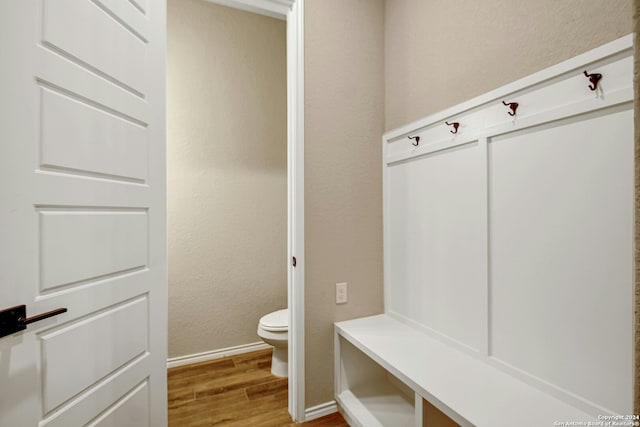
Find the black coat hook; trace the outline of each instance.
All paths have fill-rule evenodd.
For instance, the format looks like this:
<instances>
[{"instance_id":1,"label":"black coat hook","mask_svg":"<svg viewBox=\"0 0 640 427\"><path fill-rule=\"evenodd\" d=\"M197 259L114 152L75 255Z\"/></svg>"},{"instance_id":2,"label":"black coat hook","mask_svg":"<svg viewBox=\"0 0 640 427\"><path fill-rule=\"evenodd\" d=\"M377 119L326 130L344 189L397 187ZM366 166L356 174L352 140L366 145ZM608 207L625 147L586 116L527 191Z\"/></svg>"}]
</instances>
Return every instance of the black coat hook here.
<instances>
[{"instance_id":1,"label":"black coat hook","mask_svg":"<svg viewBox=\"0 0 640 427\"><path fill-rule=\"evenodd\" d=\"M458 122L454 122L450 123L446 121L445 120L445 124L450 125L448 126L453 126L453 129L455 130L449 131L453 134L457 134L460 123Z\"/></svg>"},{"instance_id":2,"label":"black coat hook","mask_svg":"<svg viewBox=\"0 0 640 427\"><path fill-rule=\"evenodd\" d=\"M413 144L412 145L417 147L419 145L420 137L421 136L416 136L414 137L408 136L409 139L412 139L416 141L411 143Z\"/></svg>"},{"instance_id":3,"label":"black coat hook","mask_svg":"<svg viewBox=\"0 0 640 427\"><path fill-rule=\"evenodd\" d=\"M599 73L597 73L589 74L585 69L584 74L584 75L589 78L590 83L589 88L593 91L597 90L598 84L600 80L601 80L603 76Z\"/></svg>"},{"instance_id":4,"label":"black coat hook","mask_svg":"<svg viewBox=\"0 0 640 427\"><path fill-rule=\"evenodd\" d=\"M502 104L509 107L511 111L510 111L507 113L511 116L515 116L516 115L516 111L519 105L517 102L512 102L508 103L504 101L502 101Z\"/></svg>"}]
</instances>

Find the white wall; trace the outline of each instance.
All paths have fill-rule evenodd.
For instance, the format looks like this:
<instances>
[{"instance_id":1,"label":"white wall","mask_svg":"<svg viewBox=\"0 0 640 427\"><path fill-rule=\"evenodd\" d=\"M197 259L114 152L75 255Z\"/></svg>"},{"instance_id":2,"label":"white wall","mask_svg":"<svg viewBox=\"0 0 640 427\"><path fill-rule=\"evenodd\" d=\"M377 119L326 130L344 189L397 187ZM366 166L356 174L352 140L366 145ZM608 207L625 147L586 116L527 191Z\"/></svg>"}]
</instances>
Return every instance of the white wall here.
<instances>
[{"instance_id":1,"label":"white wall","mask_svg":"<svg viewBox=\"0 0 640 427\"><path fill-rule=\"evenodd\" d=\"M259 317L286 305L286 25L284 21L216 5L200 0L168 0L168 118L169 310L169 358L261 341L256 334Z\"/></svg>"}]
</instances>

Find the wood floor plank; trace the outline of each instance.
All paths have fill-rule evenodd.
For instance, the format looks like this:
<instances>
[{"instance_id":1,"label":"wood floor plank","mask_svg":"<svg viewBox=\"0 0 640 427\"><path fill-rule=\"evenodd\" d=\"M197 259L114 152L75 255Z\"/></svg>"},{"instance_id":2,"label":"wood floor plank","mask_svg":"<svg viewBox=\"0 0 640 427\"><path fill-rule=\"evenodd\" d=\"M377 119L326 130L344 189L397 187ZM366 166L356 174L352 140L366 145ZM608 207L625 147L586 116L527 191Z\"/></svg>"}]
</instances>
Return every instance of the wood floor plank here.
<instances>
[{"instance_id":1,"label":"wood floor plank","mask_svg":"<svg viewBox=\"0 0 640 427\"><path fill-rule=\"evenodd\" d=\"M168 369L168 379L169 427L195 427L216 426L239 427L292 427L296 426L317 427L344 427L348 426L340 414L334 414L302 424L293 423L288 411L288 382L286 378L281 378L271 375L271 350L263 350L255 352L238 355L223 359Z\"/></svg>"},{"instance_id":2,"label":"wood floor plank","mask_svg":"<svg viewBox=\"0 0 640 427\"><path fill-rule=\"evenodd\" d=\"M287 399L277 399L273 396L266 396L248 403L241 401L234 403L229 403L223 407L209 408L205 419L213 425L243 425L249 426L253 425L248 420L262 417L266 417L282 408L286 409Z\"/></svg>"},{"instance_id":3,"label":"wood floor plank","mask_svg":"<svg viewBox=\"0 0 640 427\"><path fill-rule=\"evenodd\" d=\"M177 367L168 369L168 378L173 378L178 377L185 378L213 371L224 370L231 368L235 368L235 364L232 358L222 358L215 360Z\"/></svg>"},{"instance_id":4,"label":"wood floor plank","mask_svg":"<svg viewBox=\"0 0 640 427\"><path fill-rule=\"evenodd\" d=\"M266 414L257 414L235 422L227 424L230 427L245 427L249 426L254 427L279 427L288 426L291 421L291 418L286 407L281 407Z\"/></svg>"},{"instance_id":5,"label":"wood floor plank","mask_svg":"<svg viewBox=\"0 0 640 427\"><path fill-rule=\"evenodd\" d=\"M178 376L174 376L168 379L168 387L174 390L187 389L194 389L210 383L218 383L223 384L226 382L232 382L234 378L248 372L256 372L263 371L256 366L239 368L235 367L230 368L218 369L210 371L204 371L197 374L184 377Z\"/></svg>"},{"instance_id":6,"label":"wood floor plank","mask_svg":"<svg viewBox=\"0 0 640 427\"><path fill-rule=\"evenodd\" d=\"M251 370L253 371L244 372L240 375L236 375L223 378L217 378L203 382L194 386L197 399L238 389L243 389L255 385L267 382L273 379L269 372L262 370Z\"/></svg>"},{"instance_id":7,"label":"wood floor plank","mask_svg":"<svg viewBox=\"0 0 640 427\"><path fill-rule=\"evenodd\" d=\"M195 392L192 390L170 390L168 393L168 404L169 408L175 408L196 399Z\"/></svg>"},{"instance_id":8,"label":"wood floor plank","mask_svg":"<svg viewBox=\"0 0 640 427\"><path fill-rule=\"evenodd\" d=\"M272 395L281 391L284 391L288 389L288 380L285 378L281 378L275 380L247 387L246 390L247 396L249 400L253 400L260 397L267 395Z\"/></svg>"},{"instance_id":9,"label":"wood floor plank","mask_svg":"<svg viewBox=\"0 0 640 427\"><path fill-rule=\"evenodd\" d=\"M207 419L210 413L217 408L219 410L244 402L248 402L244 390L236 390L231 392L213 396L203 399L187 402L180 406L175 408L169 409L169 424L177 426L187 426L201 419Z\"/></svg>"},{"instance_id":10,"label":"wood floor plank","mask_svg":"<svg viewBox=\"0 0 640 427\"><path fill-rule=\"evenodd\" d=\"M272 349L264 349L266 350L261 350L254 352L241 354L232 356L231 358L238 367L244 364L259 361L270 361L272 356Z\"/></svg>"},{"instance_id":11,"label":"wood floor plank","mask_svg":"<svg viewBox=\"0 0 640 427\"><path fill-rule=\"evenodd\" d=\"M349 424L345 420L340 413L337 412L321 418L304 423L299 424L299 423L293 424L290 426L320 427L349 427Z\"/></svg>"}]
</instances>

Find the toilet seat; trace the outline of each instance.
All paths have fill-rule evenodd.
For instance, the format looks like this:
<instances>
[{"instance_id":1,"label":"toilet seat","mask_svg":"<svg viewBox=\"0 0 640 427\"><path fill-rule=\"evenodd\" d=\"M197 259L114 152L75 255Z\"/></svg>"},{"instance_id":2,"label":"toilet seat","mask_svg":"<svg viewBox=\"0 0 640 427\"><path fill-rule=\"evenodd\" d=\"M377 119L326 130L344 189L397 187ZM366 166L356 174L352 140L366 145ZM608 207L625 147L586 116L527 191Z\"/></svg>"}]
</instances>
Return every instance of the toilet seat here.
<instances>
[{"instance_id":1,"label":"toilet seat","mask_svg":"<svg viewBox=\"0 0 640 427\"><path fill-rule=\"evenodd\" d=\"M284 332L288 331L288 309L283 309L268 314L264 316L260 319L259 324L260 328L266 331L279 332Z\"/></svg>"}]
</instances>

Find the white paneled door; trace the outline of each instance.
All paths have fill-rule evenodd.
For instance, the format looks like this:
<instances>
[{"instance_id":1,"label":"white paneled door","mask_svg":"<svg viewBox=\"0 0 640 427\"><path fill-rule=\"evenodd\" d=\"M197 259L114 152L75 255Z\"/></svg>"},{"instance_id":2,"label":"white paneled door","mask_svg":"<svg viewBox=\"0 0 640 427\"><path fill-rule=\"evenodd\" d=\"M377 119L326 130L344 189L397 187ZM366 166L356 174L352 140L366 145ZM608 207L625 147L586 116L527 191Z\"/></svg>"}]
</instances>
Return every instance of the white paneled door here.
<instances>
[{"instance_id":1,"label":"white paneled door","mask_svg":"<svg viewBox=\"0 0 640 427\"><path fill-rule=\"evenodd\" d=\"M165 91L166 9L164 0L0 0L0 310L26 304L26 317L65 307L67 312L29 324L25 330L11 332L18 316L0 312L0 329L9 332L0 338L0 427L70 426L159 427L166 425L166 324Z\"/></svg>"}]
</instances>

